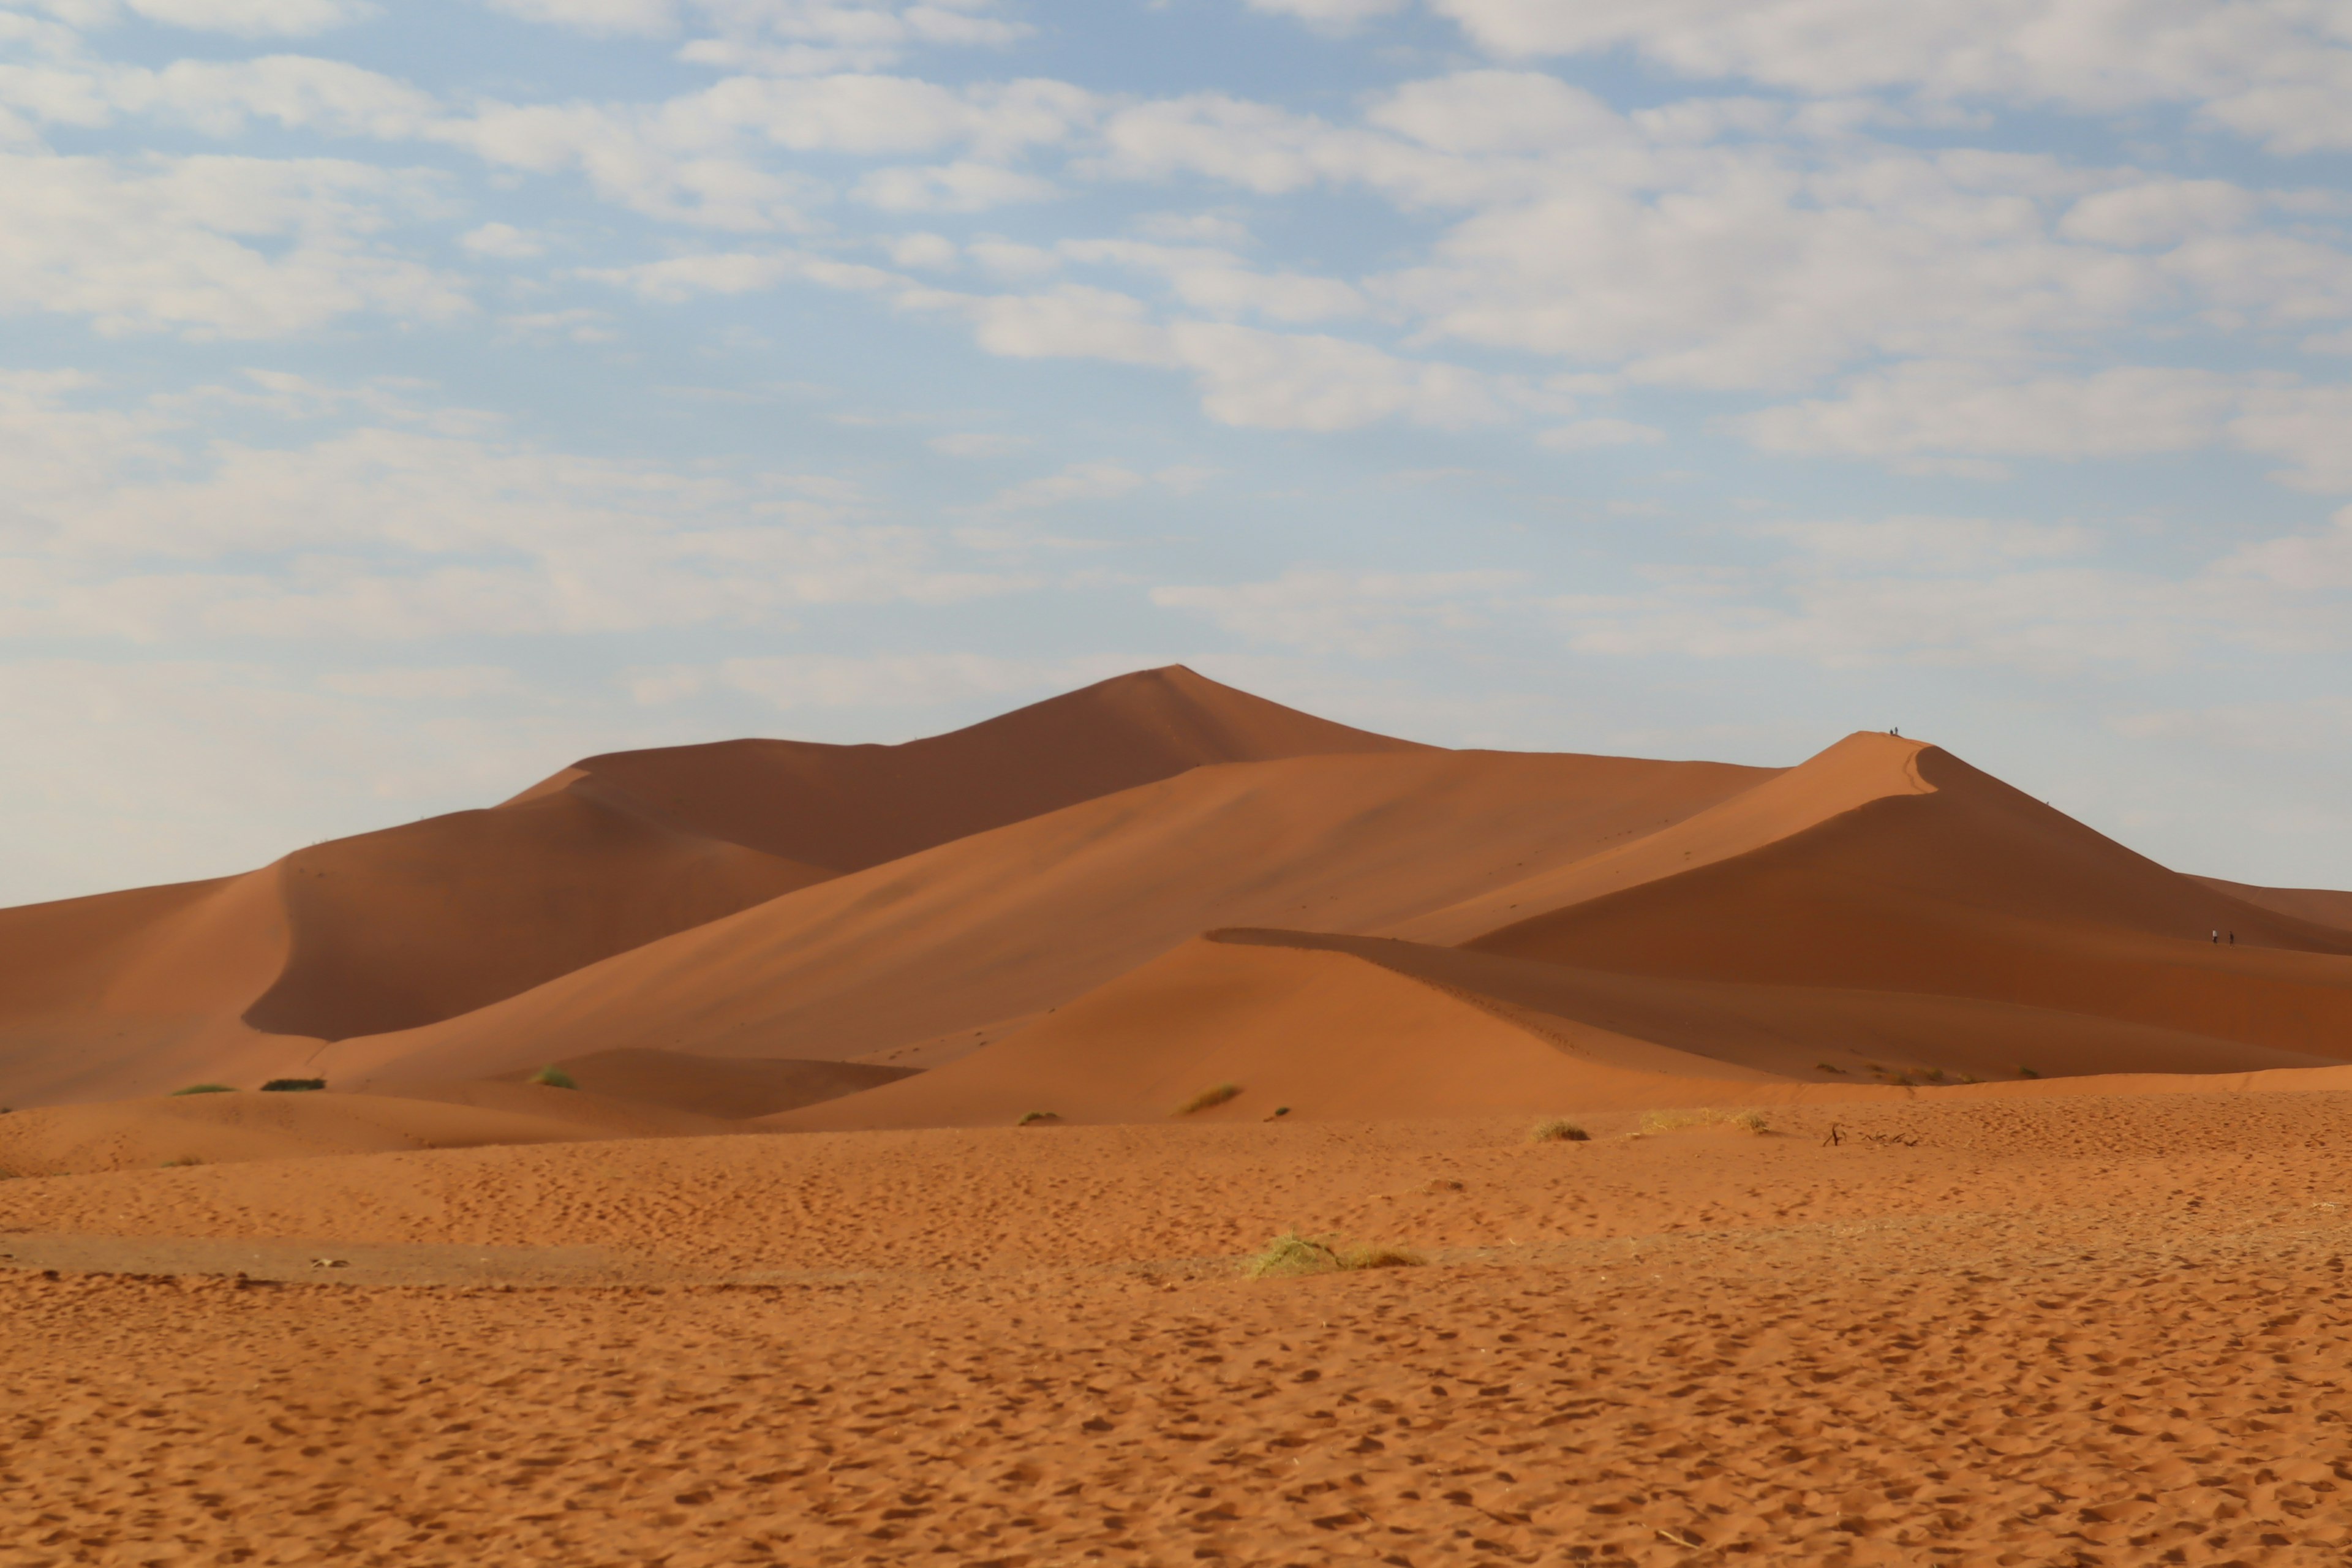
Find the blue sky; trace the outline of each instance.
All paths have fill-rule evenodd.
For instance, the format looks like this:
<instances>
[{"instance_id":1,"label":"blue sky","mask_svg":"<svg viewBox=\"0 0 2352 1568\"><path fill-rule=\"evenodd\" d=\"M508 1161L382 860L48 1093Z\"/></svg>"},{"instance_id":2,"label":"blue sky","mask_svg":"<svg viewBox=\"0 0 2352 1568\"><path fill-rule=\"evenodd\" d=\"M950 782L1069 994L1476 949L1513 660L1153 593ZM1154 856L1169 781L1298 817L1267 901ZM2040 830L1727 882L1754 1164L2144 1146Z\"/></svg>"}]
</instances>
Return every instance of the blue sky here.
<instances>
[{"instance_id":1,"label":"blue sky","mask_svg":"<svg viewBox=\"0 0 2352 1568\"><path fill-rule=\"evenodd\" d=\"M950 727L1122 669L1172 661L1332 717L1438 742L1792 763L1858 727L1924 735L2180 868L2283 884L2352 886L2352 6L2291 0L0 0L0 904L244 869L299 843L497 799L584 752L751 733L888 742Z\"/></svg>"}]
</instances>

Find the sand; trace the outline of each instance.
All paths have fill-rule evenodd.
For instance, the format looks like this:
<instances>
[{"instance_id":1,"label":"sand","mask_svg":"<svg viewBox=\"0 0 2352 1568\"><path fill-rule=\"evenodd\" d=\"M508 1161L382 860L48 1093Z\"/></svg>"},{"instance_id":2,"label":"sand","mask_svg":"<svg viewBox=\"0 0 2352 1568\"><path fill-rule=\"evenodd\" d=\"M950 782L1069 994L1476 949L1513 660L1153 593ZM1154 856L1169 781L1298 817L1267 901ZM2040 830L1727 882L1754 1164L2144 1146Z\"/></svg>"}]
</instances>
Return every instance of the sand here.
<instances>
[{"instance_id":1,"label":"sand","mask_svg":"<svg viewBox=\"0 0 2352 1568\"><path fill-rule=\"evenodd\" d=\"M489 810L462 812L309 847L245 877L0 910L0 1107L162 1094L204 1078L246 1085L316 1069L320 1043L457 1020L577 970L848 871L1209 764L1348 752L1405 754L1430 749L1338 725L1208 681L1180 667L1118 678L950 734L890 747L751 741L590 757ZM465 1062L465 1077L584 1049L698 1045L638 1027L582 1044L542 1037L513 1061ZM736 1030L732 1054L772 1058L847 1053L781 1050Z\"/></svg>"},{"instance_id":2,"label":"sand","mask_svg":"<svg viewBox=\"0 0 2352 1568\"><path fill-rule=\"evenodd\" d=\"M1789 768L1433 749L1345 728L1171 669L1127 676L951 734L886 748L750 741L586 758L499 805L312 847L247 876L1 912L0 1132L0 1563L1261 1564L2341 1564L2350 1560L2352 894L2234 885L2162 868L1930 744L1864 732ZM1244 1259L1283 1232L1391 1249L1406 1266L1297 1279L1245 1279ZM328 1092L252 1093L272 1076L324 1076ZM1585 1140L1530 1141L1538 1117L1572 1117Z\"/></svg>"},{"instance_id":3,"label":"sand","mask_svg":"<svg viewBox=\"0 0 2352 1568\"><path fill-rule=\"evenodd\" d=\"M0 1564L154 1561L402 1563L2340 1563L2352 1539L2342 1447L2352 1163L2338 1136L2352 1094L2319 1091L1895 1103L1776 1111L1777 1131L1632 1136L1631 1115L1592 1117L1592 1142L1528 1144L1519 1118L957 1131L623 1142L385 1154L0 1183L0 1249L27 1255L0 1279L0 1344L17 1398L0 1439ZM1427 1267L1292 1280L1242 1279L1239 1255L1287 1226L1423 1247ZM163 1269L173 1246L276 1258L284 1284Z\"/></svg>"}]
</instances>

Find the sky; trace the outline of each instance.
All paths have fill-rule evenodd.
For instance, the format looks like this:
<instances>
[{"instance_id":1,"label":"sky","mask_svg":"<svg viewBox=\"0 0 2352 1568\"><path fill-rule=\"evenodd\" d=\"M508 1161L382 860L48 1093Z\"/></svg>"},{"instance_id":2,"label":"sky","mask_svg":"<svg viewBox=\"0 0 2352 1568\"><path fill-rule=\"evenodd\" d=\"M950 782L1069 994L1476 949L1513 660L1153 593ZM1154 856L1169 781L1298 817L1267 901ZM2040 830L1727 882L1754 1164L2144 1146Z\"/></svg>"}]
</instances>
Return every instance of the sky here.
<instances>
[{"instance_id":1,"label":"sky","mask_svg":"<svg viewBox=\"0 0 2352 1568\"><path fill-rule=\"evenodd\" d=\"M0 905L236 872L315 840L497 801L585 753L750 735L889 742L951 728L1123 670L1173 662L1329 718L1443 744L1792 763L1859 728L1923 736L2179 869L2284 886L2352 886L2352 5L2337 0L0 0Z\"/></svg>"}]
</instances>

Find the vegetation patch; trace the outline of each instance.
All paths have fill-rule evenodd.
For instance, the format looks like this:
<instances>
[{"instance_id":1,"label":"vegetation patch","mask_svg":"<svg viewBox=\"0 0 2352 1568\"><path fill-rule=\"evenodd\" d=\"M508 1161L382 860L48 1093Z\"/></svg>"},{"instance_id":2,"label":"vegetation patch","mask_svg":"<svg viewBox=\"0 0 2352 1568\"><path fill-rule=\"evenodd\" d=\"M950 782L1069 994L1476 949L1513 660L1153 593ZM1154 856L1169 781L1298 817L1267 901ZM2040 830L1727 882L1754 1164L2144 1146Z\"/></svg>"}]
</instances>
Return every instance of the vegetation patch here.
<instances>
[{"instance_id":1,"label":"vegetation patch","mask_svg":"<svg viewBox=\"0 0 2352 1568\"><path fill-rule=\"evenodd\" d=\"M1041 1123L1058 1123L1062 1120L1057 1113L1047 1110L1031 1110L1023 1114L1015 1126L1024 1127Z\"/></svg>"},{"instance_id":2,"label":"vegetation patch","mask_svg":"<svg viewBox=\"0 0 2352 1568\"><path fill-rule=\"evenodd\" d=\"M184 1155L178 1158L163 1162L160 1168L166 1169L183 1168L201 1166L206 1163L200 1158L193 1155Z\"/></svg>"},{"instance_id":3,"label":"vegetation patch","mask_svg":"<svg viewBox=\"0 0 2352 1568\"><path fill-rule=\"evenodd\" d=\"M1184 1116L1225 1103L1236 1098L1242 1090L1238 1085L1228 1082L1213 1085L1202 1090L1176 1108L1171 1114L1177 1116Z\"/></svg>"},{"instance_id":4,"label":"vegetation patch","mask_svg":"<svg viewBox=\"0 0 2352 1568\"><path fill-rule=\"evenodd\" d=\"M531 1084L561 1089L577 1089L579 1086L572 1077L555 1066L548 1066L532 1074L526 1081Z\"/></svg>"},{"instance_id":5,"label":"vegetation patch","mask_svg":"<svg viewBox=\"0 0 2352 1568\"><path fill-rule=\"evenodd\" d=\"M1707 1127L1736 1127L1759 1135L1769 1131L1769 1123L1760 1112L1751 1110L1737 1111L1708 1108L1696 1110L1644 1111L1641 1121L1638 1135L1648 1135Z\"/></svg>"},{"instance_id":6,"label":"vegetation patch","mask_svg":"<svg viewBox=\"0 0 2352 1568\"><path fill-rule=\"evenodd\" d=\"M235 1092L231 1086L210 1083L205 1083L190 1086L173 1091L171 1097Z\"/></svg>"},{"instance_id":7,"label":"vegetation patch","mask_svg":"<svg viewBox=\"0 0 2352 1568\"><path fill-rule=\"evenodd\" d=\"M274 1079L262 1085L263 1092L304 1092L323 1091L326 1088L326 1081L323 1078L303 1079Z\"/></svg>"},{"instance_id":8,"label":"vegetation patch","mask_svg":"<svg viewBox=\"0 0 2352 1568\"><path fill-rule=\"evenodd\" d=\"M1590 1133L1574 1121L1555 1117L1538 1121L1530 1131L1528 1138L1531 1142L1580 1142L1589 1141Z\"/></svg>"},{"instance_id":9,"label":"vegetation patch","mask_svg":"<svg viewBox=\"0 0 2352 1568\"><path fill-rule=\"evenodd\" d=\"M1294 1278L1324 1273L1426 1266L1426 1258L1408 1248L1384 1244L1345 1245L1327 1237L1307 1237L1291 1231L1272 1238L1260 1252L1245 1261L1243 1271L1250 1279Z\"/></svg>"}]
</instances>

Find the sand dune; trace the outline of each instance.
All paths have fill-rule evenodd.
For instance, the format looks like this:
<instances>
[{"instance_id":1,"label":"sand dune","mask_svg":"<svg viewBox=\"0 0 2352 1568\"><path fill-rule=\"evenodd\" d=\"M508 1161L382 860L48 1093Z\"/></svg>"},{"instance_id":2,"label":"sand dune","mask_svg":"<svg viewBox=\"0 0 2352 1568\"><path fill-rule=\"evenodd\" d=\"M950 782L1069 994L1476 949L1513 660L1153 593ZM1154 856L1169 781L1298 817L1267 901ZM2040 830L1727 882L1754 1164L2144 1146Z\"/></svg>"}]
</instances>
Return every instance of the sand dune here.
<instances>
[{"instance_id":1,"label":"sand dune","mask_svg":"<svg viewBox=\"0 0 2352 1568\"><path fill-rule=\"evenodd\" d=\"M1114 679L959 731L895 747L745 742L591 757L502 805L313 847L252 876L0 913L0 1104L90 1100L304 1070L346 1089L492 1106L479 1082L554 1064L644 1110L806 1126L985 1125L1040 1109L1076 1121L1151 1120L1200 1082L1248 1078L1250 1105L1265 1094L1311 1118L1691 1102L1743 1082L1803 1099L1974 1079L2315 1070L2352 1055L2351 894L2245 888L2172 873L1930 745L1864 732L1790 769L1433 749L1329 724L1171 668Z\"/></svg>"},{"instance_id":2,"label":"sand dune","mask_svg":"<svg viewBox=\"0 0 2352 1568\"><path fill-rule=\"evenodd\" d=\"M1248 922L1351 931L1381 929L1688 816L1769 775L1765 770L1591 757L1423 751L1210 766L962 839L807 889L582 971L504 1003L431 1028L342 1042L320 1057L328 1073L354 1083L474 1076L538 1062L562 1051L646 1045L712 1055L857 1057L1055 1006L1213 927Z\"/></svg>"},{"instance_id":3,"label":"sand dune","mask_svg":"<svg viewBox=\"0 0 2352 1568\"><path fill-rule=\"evenodd\" d=\"M1174 775L1202 764L1337 753L1417 752L1428 748L1325 721L1218 684L1180 666L1121 676L950 733L894 745L843 746L759 739L589 757L509 804L525 804L551 788L614 803L701 835L840 871L866 868L957 838Z\"/></svg>"},{"instance_id":4,"label":"sand dune","mask_svg":"<svg viewBox=\"0 0 2352 1568\"><path fill-rule=\"evenodd\" d=\"M2352 892L2309 889L2275 889L2199 877L2192 879L2237 900L2310 922L2352 931Z\"/></svg>"},{"instance_id":5,"label":"sand dune","mask_svg":"<svg viewBox=\"0 0 2352 1568\"><path fill-rule=\"evenodd\" d=\"M246 1083L300 1068L320 1041L411 1028L460 1016L598 961L881 859L1211 763L1343 752L1415 752L1425 748L1331 724L1173 668L1123 677L947 735L898 746L834 746L753 741L592 757L492 810L463 812L311 847L243 878L1 911L0 1101L34 1104L163 1091L199 1076Z\"/></svg>"},{"instance_id":6,"label":"sand dune","mask_svg":"<svg viewBox=\"0 0 2352 1568\"><path fill-rule=\"evenodd\" d=\"M2294 1053L2336 1056L2352 1040L2352 933L2263 910L2159 867L1931 747L1910 763L1931 791L1894 793L1735 858L1518 921L1470 942L1474 949L1527 959L1668 978L1837 987L1980 998L2113 1019ZM2211 943L2214 928L2236 932L2236 946Z\"/></svg>"},{"instance_id":7,"label":"sand dune","mask_svg":"<svg viewBox=\"0 0 2352 1568\"><path fill-rule=\"evenodd\" d=\"M546 1063L568 1074L583 1090L639 1107L663 1107L705 1118L739 1120L770 1115L871 1089L911 1076L916 1068L839 1061L711 1058L650 1049L615 1049ZM496 1076L502 1085L520 1084L537 1069L516 1069ZM494 1086L476 1083L469 1089L477 1094Z\"/></svg>"}]
</instances>

